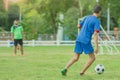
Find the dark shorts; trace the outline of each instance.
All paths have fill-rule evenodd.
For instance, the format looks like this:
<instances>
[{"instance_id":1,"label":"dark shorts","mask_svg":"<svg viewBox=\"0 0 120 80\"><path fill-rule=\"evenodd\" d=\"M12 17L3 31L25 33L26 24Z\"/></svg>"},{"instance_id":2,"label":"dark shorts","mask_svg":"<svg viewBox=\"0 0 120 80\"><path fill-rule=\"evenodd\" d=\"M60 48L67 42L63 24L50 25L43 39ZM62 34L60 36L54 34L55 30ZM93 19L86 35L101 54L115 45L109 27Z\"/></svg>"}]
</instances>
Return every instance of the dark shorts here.
<instances>
[{"instance_id":1,"label":"dark shorts","mask_svg":"<svg viewBox=\"0 0 120 80\"><path fill-rule=\"evenodd\" d=\"M78 54L82 54L84 52L86 54L94 53L94 50L91 43L85 44L80 42L76 42L74 52Z\"/></svg>"},{"instance_id":2,"label":"dark shorts","mask_svg":"<svg viewBox=\"0 0 120 80\"><path fill-rule=\"evenodd\" d=\"M21 39L14 39L14 46L17 46L18 44L22 46L23 46L23 40Z\"/></svg>"}]
</instances>

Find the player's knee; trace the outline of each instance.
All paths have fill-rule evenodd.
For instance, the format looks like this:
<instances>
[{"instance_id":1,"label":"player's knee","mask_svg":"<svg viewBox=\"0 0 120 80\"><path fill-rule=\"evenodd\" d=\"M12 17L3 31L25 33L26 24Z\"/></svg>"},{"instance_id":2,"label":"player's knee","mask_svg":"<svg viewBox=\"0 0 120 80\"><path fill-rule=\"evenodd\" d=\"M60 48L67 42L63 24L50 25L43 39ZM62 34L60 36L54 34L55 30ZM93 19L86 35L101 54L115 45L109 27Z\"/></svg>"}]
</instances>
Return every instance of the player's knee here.
<instances>
[{"instance_id":1,"label":"player's knee","mask_svg":"<svg viewBox=\"0 0 120 80\"><path fill-rule=\"evenodd\" d=\"M94 57L96 56L92 57L92 59L94 62L96 58Z\"/></svg>"},{"instance_id":2,"label":"player's knee","mask_svg":"<svg viewBox=\"0 0 120 80\"><path fill-rule=\"evenodd\" d=\"M95 59L95 56L89 58L93 61L95 61L96 57Z\"/></svg>"},{"instance_id":3,"label":"player's knee","mask_svg":"<svg viewBox=\"0 0 120 80\"><path fill-rule=\"evenodd\" d=\"M73 61L78 61L79 58L77 57L72 58L75 60Z\"/></svg>"}]
</instances>

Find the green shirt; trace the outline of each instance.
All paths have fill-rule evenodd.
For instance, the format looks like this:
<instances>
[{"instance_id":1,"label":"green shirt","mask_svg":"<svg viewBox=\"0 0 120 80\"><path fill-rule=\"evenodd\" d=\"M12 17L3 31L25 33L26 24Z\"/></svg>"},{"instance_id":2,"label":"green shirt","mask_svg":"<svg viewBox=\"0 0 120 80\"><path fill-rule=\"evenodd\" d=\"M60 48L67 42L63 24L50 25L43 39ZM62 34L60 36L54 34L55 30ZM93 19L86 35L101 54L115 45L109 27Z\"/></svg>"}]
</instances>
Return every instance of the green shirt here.
<instances>
[{"instance_id":1,"label":"green shirt","mask_svg":"<svg viewBox=\"0 0 120 80\"><path fill-rule=\"evenodd\" d=\"M22 39L22 37L23 27L20 25L16 26L14 24L11 28L11 33L13 33L14 37L14 39Z\"/></svg>"}]
</instances>

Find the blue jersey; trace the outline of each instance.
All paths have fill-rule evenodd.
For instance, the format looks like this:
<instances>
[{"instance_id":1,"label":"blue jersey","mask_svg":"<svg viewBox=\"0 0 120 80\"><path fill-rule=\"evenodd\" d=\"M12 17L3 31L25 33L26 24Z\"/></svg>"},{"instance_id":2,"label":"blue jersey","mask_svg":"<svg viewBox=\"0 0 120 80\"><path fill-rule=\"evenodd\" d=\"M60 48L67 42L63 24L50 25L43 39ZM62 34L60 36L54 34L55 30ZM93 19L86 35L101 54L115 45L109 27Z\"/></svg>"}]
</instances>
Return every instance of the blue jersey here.
<instances>
[{"instance_id":1,"label":"blue jersey","mask_svg":"<svg viewBox=\"0 0 120 80\"><path fill-rule=\"evenodd\" d=\"M76 41L79 42L86 44L90 42L91 42L92 36L94 32L95 31L99 32L100 28L100 22L97 17L96 17L92 15L88 16L86 16L80 23L79 25L81 26L81 29L77 37Z\"/></svg>"}]
</instances>

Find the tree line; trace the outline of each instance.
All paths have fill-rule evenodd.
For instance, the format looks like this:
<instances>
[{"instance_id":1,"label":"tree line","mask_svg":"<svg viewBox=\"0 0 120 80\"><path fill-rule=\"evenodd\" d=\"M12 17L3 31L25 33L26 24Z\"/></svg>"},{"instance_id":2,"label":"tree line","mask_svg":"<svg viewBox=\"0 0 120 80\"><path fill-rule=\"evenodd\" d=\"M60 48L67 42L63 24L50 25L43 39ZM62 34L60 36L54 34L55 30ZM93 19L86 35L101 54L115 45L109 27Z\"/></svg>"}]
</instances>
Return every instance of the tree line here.
<instances>
[{"instance_id":1,"label":"tree line","mask_svg":"<svg viewBox=\"0 0 120 80\"><path fill-rule=\"evenodd\" d=\"M3 0L0 0L0 31L10 31L11 26L13 25L13 20L15 19L19 19L20 8L21 10L22 16L22 20L21 24L23 25L27 39L36 39L39 33L40 34L54 34L55 37L56 35L59 23L63 26L65 36L68 36L69 38L74 40L76 36L77 32L77 30L76 26L78 22L78 18L84 17L84 16L93 14L92 13L93 7L97 4L101 5L103 9L102 16L100 17L101 23L105 30L107 27L107 13L108 3L110 3L110 9L111 21L110 23L111 29L112 31L113 27L119 27L120 19L120 11L119 13L120 4L119 6L120 1L118 0L99 0L98 4L96 1L97 0L22 0L19 2L14 3L9 1L9 8L7 12L5 9ZM60 14L62 14L64 15L64 19L62 21L58 18L60 18Z\"/></svg>"}]
</instances>

